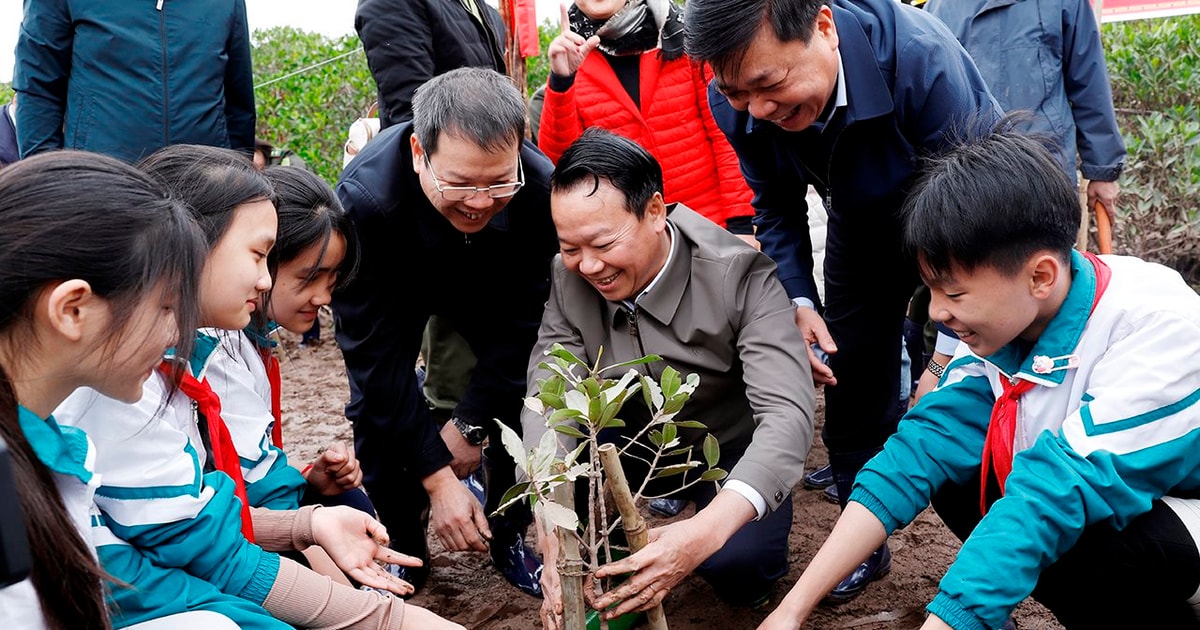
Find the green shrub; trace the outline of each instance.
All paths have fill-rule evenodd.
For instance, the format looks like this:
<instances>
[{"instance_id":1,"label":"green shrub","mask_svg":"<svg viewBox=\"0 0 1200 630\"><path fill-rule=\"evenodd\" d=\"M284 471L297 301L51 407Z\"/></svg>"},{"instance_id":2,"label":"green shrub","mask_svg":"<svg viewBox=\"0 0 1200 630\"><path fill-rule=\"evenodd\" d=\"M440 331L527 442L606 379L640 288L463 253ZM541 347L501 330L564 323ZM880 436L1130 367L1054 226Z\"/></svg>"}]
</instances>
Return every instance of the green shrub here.
<instances>
[{"instance_id":1,"label":"green shrub","mask_svg":"<svg viewBox=\"0 0 1200 630\"><path fill-rule=\"evenodd\" d=\"M559 32L559 27L552 23L550 19L546 19L538 27L540 47L540 54L536 57L530 57L526 59L526 97L530 96L540 87L546 84L549 73L549 62L547 51L550 44Z\"/></svg>"},{"instance_id":2,"label":"green shrub","mask_svg":"<svg viewBox=\"0 0 1200 630\"><path fill-rule=\"evenodd\" d=\"M1193 286L1200 285L1200 113L1193 104L1196 86L1200 84L1200 15L1111 23L1103 26L1103 38L1118 118L1128 151L1127 166L1121 180L1123 191L1118 207L1118 223L1114 231L1114 249L1168 265L1180 271Z\"/></svg>"},{"instance_id":3,"label":"green shrub","mask_svg":"<svg viewBox=\"0 0 1200 630\"><path fill-rule=\"evenodd\" d=\"M252 38L258 137L278 147L286 147L301 156L315 172L331 184L336 181L341 171L343 148L349 126L377 97L376 87L370 73L358 38L352 35L334 39L288 27L255 31ZM291 76L286 75L329 60L333 61Z\"/></svg>"},{"instance_id":4,"label":"green shrub","mask_svg":"<svg viewBox=\"0 0 1200 630\"><path fill-rule=\"evenodd\" d=\"M14 93L9 83L0 83L0 105L9 103Z\"/></svg>"}]
</instances>

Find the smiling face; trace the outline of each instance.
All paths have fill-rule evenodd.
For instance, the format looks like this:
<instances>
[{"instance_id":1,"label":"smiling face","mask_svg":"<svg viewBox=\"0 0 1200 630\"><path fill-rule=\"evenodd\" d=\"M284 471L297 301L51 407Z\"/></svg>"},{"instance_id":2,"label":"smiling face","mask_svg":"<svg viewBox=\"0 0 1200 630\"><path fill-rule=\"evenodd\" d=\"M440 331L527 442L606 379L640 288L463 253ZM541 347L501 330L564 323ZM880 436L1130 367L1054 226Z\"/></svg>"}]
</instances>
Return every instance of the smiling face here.
<instances>
[{"instance_id":1,"label":"smiling face","mask_svg":"<svg viewBox=\"0 0 1200 630\"><path fill-rule=\"evenodd\" d=\"M239 330L247 325L261 293L270 290L272 283L267 264L267 255L276 241L277 217L273 204L266 200L246 202L237 207L224 233L211 250L205 262L200 284L201 322L203 326L234 330Z\"/></svg>"},{"instance_id":2,"label":"smiling face","mask_svg":"<svg viewBox=\"0 0 1200 630\"><path fill-rule=\"evenodd\" d=\"M319 308L331 302L331 294L338 281L338 269L346 254L346 239L342 234L335 232L330 235L322 257L322 242L313 243L297 257L279 265L267 312L268 317L287 330L300 334L309 330L317 317Z\"/></svg>"},{"instance_id":3,"label":"smiling face","mask_svg":"<svg viewBox=\"0 0 1200 630\"><path fill-rule=\"evenodd\" d=\"M937 278L931 278L923 271L924 280L931 290L930 317L948 327L978 356L989 356L1017 338L1032 342L1036 340L1057 311L1045 298L1056 289L1053 280L1041 275L1037 265L1032 261L1015 274L1008 275L991 266L982 265L968 272L954 263L949 273Z\"/></svg>"},{"instance_id":4,"label":"smiling face","mask_svg":"<svg viewBox=\"0 0 1200 630\"><path fill-rule=\"evenodd\" d=\"M511 201L512 197L494 199L484 192L479 192L465 201L447 201L438 190L439 181L442 187L472 186L479 188L516 182L519 178L519 159L520 143L516 142L497 151L491 152L468 140L444 131L438 139L436 153L426 153L415 133L411 138L414 171L418 174L423 189L429 201L458 231L468 234L479 232Z\"/></svg>"},{"instance_id":5,"label":"smiling face","mask_svg":"<svg viewBox=\"0 0 1200 630\"><path fill-rule=\"evenodd\" d=\"M768 22L764 21L739 63L716 73L718 88L736 110L749 112L756 119L771 122L788 131L800 131L812 125L820 116L836 88L838 64L838 37L829 7L825 6L818 12L811 40L807 44L800 40L781 42Z\"/></svg>"},{"instance_id":6,"label":"smiling face","mask_svg":"<svg viewBox=\"0 0 1200 630\"><path fill-rule=\"evenodd\" d=\"M589 182L564 190L554 192L551 197L551 208L565 266L585 279L610 302L633 298L648 285L664 266L670 249L670 241L666 229L666 209L660 195L656 193L647 205L646 212L640 220L625 207L625 196L607 181L602 180L593 194Z\"/></svg>"}]
</instances>

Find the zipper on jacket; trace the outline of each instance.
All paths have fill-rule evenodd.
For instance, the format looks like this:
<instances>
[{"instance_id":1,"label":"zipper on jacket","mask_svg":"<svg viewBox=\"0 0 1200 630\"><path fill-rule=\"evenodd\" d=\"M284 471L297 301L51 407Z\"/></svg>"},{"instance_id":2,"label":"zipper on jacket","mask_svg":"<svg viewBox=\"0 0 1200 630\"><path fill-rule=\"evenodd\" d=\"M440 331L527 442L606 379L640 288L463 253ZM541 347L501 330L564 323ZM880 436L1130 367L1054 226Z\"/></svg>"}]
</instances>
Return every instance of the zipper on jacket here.
<instances>
[{"instance_id":1,"label":"zipper on jacket","mask_svg":"<svg viewBox=\"0 0 1200 630\"><path fill-rule=\"evenodd\" d=\"M156 9L160 15L160 36L161 58L161 75L163 95L163 146L171 144L170 138L169 125L170 120L168 59L166 26L165 21L164 0L157 0Z\"/></svg>"},{"instance_id":2,"label":"zipper on jacket","mask_svg":"<svg viewBox=\"0 0 1200 630\"><path fill-rule=\"evenodd\" d=\"M640 332L638 320L638 310L636 306L628 312L627 321L629 334L635 339L641 358L647 355ZM643 364L649 377L657 378L649 366L649 364Z\"/></svg>"}]
</instances>

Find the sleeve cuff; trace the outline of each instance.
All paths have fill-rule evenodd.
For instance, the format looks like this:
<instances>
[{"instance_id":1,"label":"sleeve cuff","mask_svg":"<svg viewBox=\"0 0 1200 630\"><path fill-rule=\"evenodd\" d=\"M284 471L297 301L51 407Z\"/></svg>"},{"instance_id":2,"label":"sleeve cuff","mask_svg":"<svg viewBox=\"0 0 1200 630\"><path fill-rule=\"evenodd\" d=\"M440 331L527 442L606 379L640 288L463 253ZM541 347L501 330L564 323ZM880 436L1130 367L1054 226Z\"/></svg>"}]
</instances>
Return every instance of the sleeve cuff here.
<instances>
[{"instance_id":1,"label":"sleeve cuff","mask_svg":"<svg viewBox=\"0 0 1200 630\"><path fill-rule=\"evenodd\" d=\"M549 90L559 93L564 93L572 88L575 80L575 75L571 75L565 77L550 73L548 81Z\"/></svg>"},{"instance_id":2,"label":"sleeve cuff","mask_svg":"<svg viewBox=\"0 0 1200 630\"><path fill-rule=\"evenodd\" d=\"M951 333L947 333L939 330L937 334L937 339L935 345L936 352L950 356L954 356L960 343L959 339Z\"/></svg>"},{"instance_id":3,"label":"sleeve cuff","mask_svg":"<svg viewBox=\"0 0 1200 630\"><path fill-rule=\"evenodd\" d=\"M982 621L964 609L950 596L943 592L939 592L926 608L928 612L936 616L956 630L986 630L989 628Z\"/></svg>"},{"instance_id":4,"label":"sleeve cuff","mask_svg":"<svg viewBox=\"0 0 1200 630\"><path fill-rule=\"evenodd\" d=\"M762 495L753 488L744 482L735 479L729 481L724 484L723 489L732 491L746 498L753 506L756 512L756 516L755 520L761 520L767 513L767 505Z\"/></svg>"},{"instance_id":5,"label":"sleeve cuff","mask_svg":"<svg viewBox=\"0 0 1200 630\"><path fill-rule=\"evenodd\" d=\"M795 297L790 299L794 306L798 308L804 308L815 309L815 305L814 301L806 297Z\"/></svg>"},{"instance_id":6,"label":"sleeve cuff","mask_svg":"<svg viewBox=\"0 0 1200 630\"><path fill-rule=\"evenodd\" d=\"M1081 172L1084 178L1091 180L1109 182L1118 180L1124 168L1124 161L1113 166L1095 166L1081 165Z\"/></svg>"}]
</instances>

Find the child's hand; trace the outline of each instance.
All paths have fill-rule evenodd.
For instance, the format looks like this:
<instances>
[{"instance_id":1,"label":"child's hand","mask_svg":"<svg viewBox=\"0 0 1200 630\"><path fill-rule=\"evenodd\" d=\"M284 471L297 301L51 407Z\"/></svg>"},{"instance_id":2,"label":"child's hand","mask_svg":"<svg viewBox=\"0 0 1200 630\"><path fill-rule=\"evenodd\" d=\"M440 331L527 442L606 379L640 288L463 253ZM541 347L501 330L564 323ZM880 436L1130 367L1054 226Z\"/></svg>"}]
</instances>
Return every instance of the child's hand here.
<instances>
[{"instance_id":1,"label":"child's hand","mask_svg":"<svg viewBox=\"0 0 1200 630\"><path fill-rule=\"evenodd\" d=\"M328 496L337 495L356 488L361 484L362 472L354 453L353 446L340 441L333 443L322 452L305 474L306 481L322 495Z\"/></svg>"},{"instance_id":2,"label":"child's hand","mask_svg":"<svg viewBox=\"0 0 1200 630\"><path fill-rule=\"evenodd\" d=\"M379 589L384 589L402 596L410 595L414 591L411 584L391 575L386 569L386 564L414 567L422 565L420 559L397 552L388 548L389 539L384 525L362 512L345 506L320 507L313 511L312 526L313 539L348 577L362 584Z\"/></svg>"}]
</instances>

